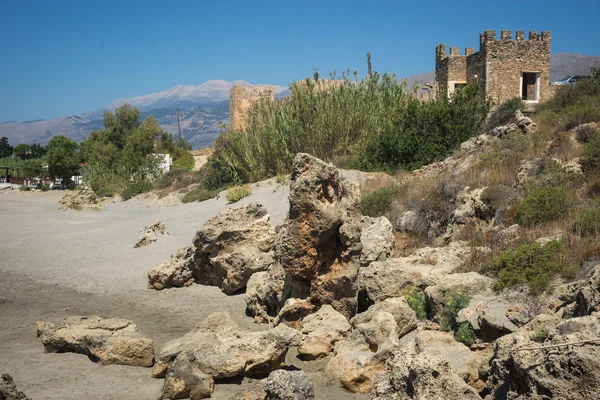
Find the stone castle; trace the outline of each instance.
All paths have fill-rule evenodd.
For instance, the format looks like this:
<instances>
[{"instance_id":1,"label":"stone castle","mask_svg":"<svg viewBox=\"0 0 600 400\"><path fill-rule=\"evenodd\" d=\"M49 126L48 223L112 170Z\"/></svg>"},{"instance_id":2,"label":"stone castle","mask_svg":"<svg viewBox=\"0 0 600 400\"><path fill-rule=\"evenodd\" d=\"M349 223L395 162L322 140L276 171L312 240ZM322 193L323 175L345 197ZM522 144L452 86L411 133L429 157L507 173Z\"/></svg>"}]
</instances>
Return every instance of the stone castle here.
<instances>
[{"instance_id":1,"label":"stone castle","mask_svg":"<svg viewBox=\"0 0 600 400\"><path fill-rule=\"evenodd\" d=\"M501 31L500 40L497 39L495 30L488 30L480 34L480 46L479 51L475 52L474 48L466 48L463 56L457 47L451 47L448 55L445 44L441 44L436 47L436 61L434 90L437 98L444 96L451 96L455 90L470 83L479 84L482 98L491 98L494 103L498 105L514 97L520 97L528 104L534 104L552 97L553 89L549 84L550 74L550 54L551 32L543 32L539 35L534 31L530 31L527 41L524 37L524 31L517 31L514 40L511 31Z\"/></svg>"},{"instance_id":2,"label":"stone castle","mask_svg":"<svg viewBox=\"0 0 600 400\"><path fill-rule=\"evenodd\" d=\"M274 101L274 88L271 86L266 87L260 86L245 86L235 85L230 91L230 131L245 130L245 122L247 117L247 113L251 105L264 99L269 99Z\"/></svg>"}]
</instances>

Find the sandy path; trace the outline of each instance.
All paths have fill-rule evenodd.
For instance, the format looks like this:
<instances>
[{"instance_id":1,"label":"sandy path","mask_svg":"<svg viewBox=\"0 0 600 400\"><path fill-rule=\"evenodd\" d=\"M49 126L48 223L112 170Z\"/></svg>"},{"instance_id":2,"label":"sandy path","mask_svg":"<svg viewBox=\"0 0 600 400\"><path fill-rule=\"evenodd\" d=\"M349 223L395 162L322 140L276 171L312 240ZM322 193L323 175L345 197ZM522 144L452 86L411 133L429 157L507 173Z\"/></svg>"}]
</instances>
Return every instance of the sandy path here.
<instances>
[{"instance_id":1,"label":"sandy path","mask_svg":"<svg viewBox=\"0 0 600 400\"><path fill-rule=\"evenodd\" d=\"M227 206L224 196L201 203L158 207L134 201L108 205L101 211L59 211L56 203L64 193L57 192L36 193L0 191L0 350L0 371L12 374L19 387L34 399L156 399L163 381L150 378L150 369L118 366L100 366L89 361L85 356L73 354L45 354L40 342L35 336L35 321L40 320L57 321L68 315L94 315L132 319L141 332L153 339L157 350L167 341L189 331L210 313L216 311L228 311L245 329L266 329L244 316L244 295L226 296L217 288L197 285L187 288L156 291L147 289L145 271L165 260L177 249L189 244L196 230L207 220ZM239 203L258 201L266 206L275 225L287 213L287 188L268 181L255 188L253 194ZM320 374L325 362L307 364L295 359L291 353L288 361L310 372L317 385L317 398L342 399L367 398L346 393ZM142 229L157 219L163 220L169 233L148 248L132 249ZM233 393L250 383L246 380L219 384L213 398L226 399Z\"/></svg>"}]
</instances>

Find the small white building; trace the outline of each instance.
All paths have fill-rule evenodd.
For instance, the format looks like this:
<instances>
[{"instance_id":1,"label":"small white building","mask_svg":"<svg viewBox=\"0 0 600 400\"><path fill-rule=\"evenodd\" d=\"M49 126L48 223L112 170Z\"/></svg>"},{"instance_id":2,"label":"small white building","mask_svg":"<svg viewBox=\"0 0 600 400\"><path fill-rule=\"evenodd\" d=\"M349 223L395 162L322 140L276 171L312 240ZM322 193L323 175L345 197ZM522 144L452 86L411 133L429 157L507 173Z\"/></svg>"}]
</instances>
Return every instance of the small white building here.
<instances>
[{"instance_id":1,"label":"small white building","mask_svg":"<svg viewBox=\"0 0 600 400\"><path fill-rule=\"evenodd\" d=\"M158 159L159 159L159 168L163 174L169 172L173 162L173 160L170 154L152 154L150 155Z\"/></svg>"}]
</instances>

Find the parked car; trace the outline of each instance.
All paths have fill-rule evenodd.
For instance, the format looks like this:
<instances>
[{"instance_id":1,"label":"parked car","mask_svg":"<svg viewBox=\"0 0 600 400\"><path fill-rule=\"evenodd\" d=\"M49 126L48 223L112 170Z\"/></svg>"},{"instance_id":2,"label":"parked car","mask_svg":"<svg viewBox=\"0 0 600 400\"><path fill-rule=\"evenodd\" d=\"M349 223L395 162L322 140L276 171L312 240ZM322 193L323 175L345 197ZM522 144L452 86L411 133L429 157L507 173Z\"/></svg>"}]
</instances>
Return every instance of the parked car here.
<instances>
[{"instance_id":1,"label":"parked car","mask_svg":"<svg viewBox=\"0 0 600 400\"><path fill-rule=\"evenodd\" d=\"M590 78L589 76L581 75L569 75L557 81L550 83L551 85L564 86L572 86L576 84L579 80Z\"/></svg>"}]
</instances>

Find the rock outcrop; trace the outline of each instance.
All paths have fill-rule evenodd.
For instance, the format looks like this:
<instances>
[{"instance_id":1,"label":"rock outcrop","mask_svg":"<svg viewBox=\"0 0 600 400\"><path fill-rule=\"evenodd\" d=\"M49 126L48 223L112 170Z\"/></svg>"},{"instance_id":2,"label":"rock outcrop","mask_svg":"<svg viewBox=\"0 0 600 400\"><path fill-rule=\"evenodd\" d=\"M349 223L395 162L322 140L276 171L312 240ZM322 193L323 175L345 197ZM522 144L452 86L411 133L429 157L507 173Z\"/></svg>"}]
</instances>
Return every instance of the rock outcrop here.
<instances>
[{"instance_id":1,"label":"rock outcrop","mask_svg":"<svg viewBox=\"0 0 600 400\"><path fill-rule=\"evenodd\" d=\"M492 294L492 288L494 283L493 279L474 272L466 273L448 274L436 284L425 289L425 293L427 301L430 307L437 314L443 310L450 299L458 293L471 297L478 294Z\"/></svg>"},{"instance_id":2,"label":"rock outcrop","mask_svg":"<svg viewBox=\"0 0 600 400\"><path fill-rule=\"evenodd\" d=\"M84 354L104 365L116 364L134 366L148 367L152 366L154 358L153 341L140 335L135 324L131 321L115 318L105 319L96 316L92 317L69 317L63 323L57 324L46 322L37 322L37 335L41 339L46 352L71 352Z\"/></svg>"},{"instance_id":3,"label":"rock outcrop","mask_svg":"<svg viewBox=\"0 0 600 400\"><path fill-rule=\"evenodd\" d=\"M302 332L304 336L298 351L305 359L315 359L324 357L330 353L333 349L334 344L345 337L351 330L351 326L345 317L336 311L329 305L324 305L316 312L307 316L302 323Z\"/></svg>"},{"instance_id":4,"label":"rock outcrop","mask_svg":"<svg viewBox=\"0 0 600 400\"><path fill-rule=\"evenodd\" d=\"M188 246L178 250L164 263L157 267L151 268L148 272L148 277L149 287L157 290L161 290L165 288L189 286L199 279L199 274L194 257L195 249L193 246Z\"/></svg>"},{"instance_id":5,"label":"rock outcrop","mask_svg":"<svg viewBox=\"0 0 600 400\"><path fill-rule=\"evenodd\" d=\"M246 287L247 282L254 273L267 270L273 263L272 249L273 245L274 231L269 221L270 217L265 208L257 202L229 208L208 221L196 234L193 240L196 251L195 256L198 280L203 284L219 286L225 294L232 294Z\"/></svg>"},{"instance_id":6,"label":"rock outcrop","mask_svg":"<svg viewBox=\"0 0 600 400\"><path fill-rule=\"evenodd\" d=\"M276 370L271 373L265 381L264 385L264 389L266 393L265 400L306 400L315 398L313 384L308 375L302 371L296 371Z\"/></svg>"},{"instance_id":7,"label":"rock outcrop","mask_svg":"<svg viewBox=\"0 0 600 400\"><path fill-rule=\"evenodd\" d=\"M262 323L269 322L276 317L282 307L285 273L282 266L277 263L273 263L267 271L258 272L252 275L247 283L245 296L246 310L249 315L254 316L255 320Z\"/></svg>"},{"instance_id":8,"label":"rock outcrop","mask_svg":"<svg viewBox=\"0 0 600 400\"><path fill-rule=\"evenodd\" d=\"M180 390L182 394L194 391L205 394L211 390L211 380L231 378L239 376L255 376L265 374L281 367L289 347L300 345L301 334L296 330L283 325L267 331L257 332L245 332L236 325L227 313L213 313L192 331L180 338L170 341L164 345L159 354L152 372L153 377L166 377L163 398L174 391Z\"/></svg>"},{"instance_id":9,"label":"rock outcrop","mask_svg":"<svg viewBox=\"0 0 600 400\"><path fill-rule=\"evenodd\" d=\"M95 193L91 190L83 190L78 193L73 195L65 195L58 203L63 205L59 210L66 210L70 209L75 210L80 210L84 208L93 207L97 207L99 202L99 201Z\"/></svg>"},{"instance_id":10,"label":"rock outcrop","mask_svg":"<svg viewBox=\"0 0 600 400\"><path fill-rule=\"evenodd\" d=\"M15 384L13 378L9 374L3 373L1 377L0 384L0 400L29 400L29 398L22 392L18 390Z\"/></svg>"},{"instance_id":11,"label":"rock outcrop","mask_svg":"<svg viewBox=\"0 0 600 400\"><path fill-rule=\"evenodd\" d=\"M191 400L195 400L207 398L215 391L214 380L208 375L199 370L194 364L195 358L194 354L186 351L178 356L169 367L166 375L160 400L164 400L189 398Z\"/></svg>"},{"instance_id":12,"label":"rock outcrop","mask_svg":"<svg viewBox=\"0 0 600 400\"><path fill-rule=\"evenodd\" d=\"M157 241L159 235L167 235L168 233L166 230L165 226L160 220L156 220L152 225L146 226L142 232L142 234L134 246L134 248L145 247Z\"/></svg>"}]
</instances>

